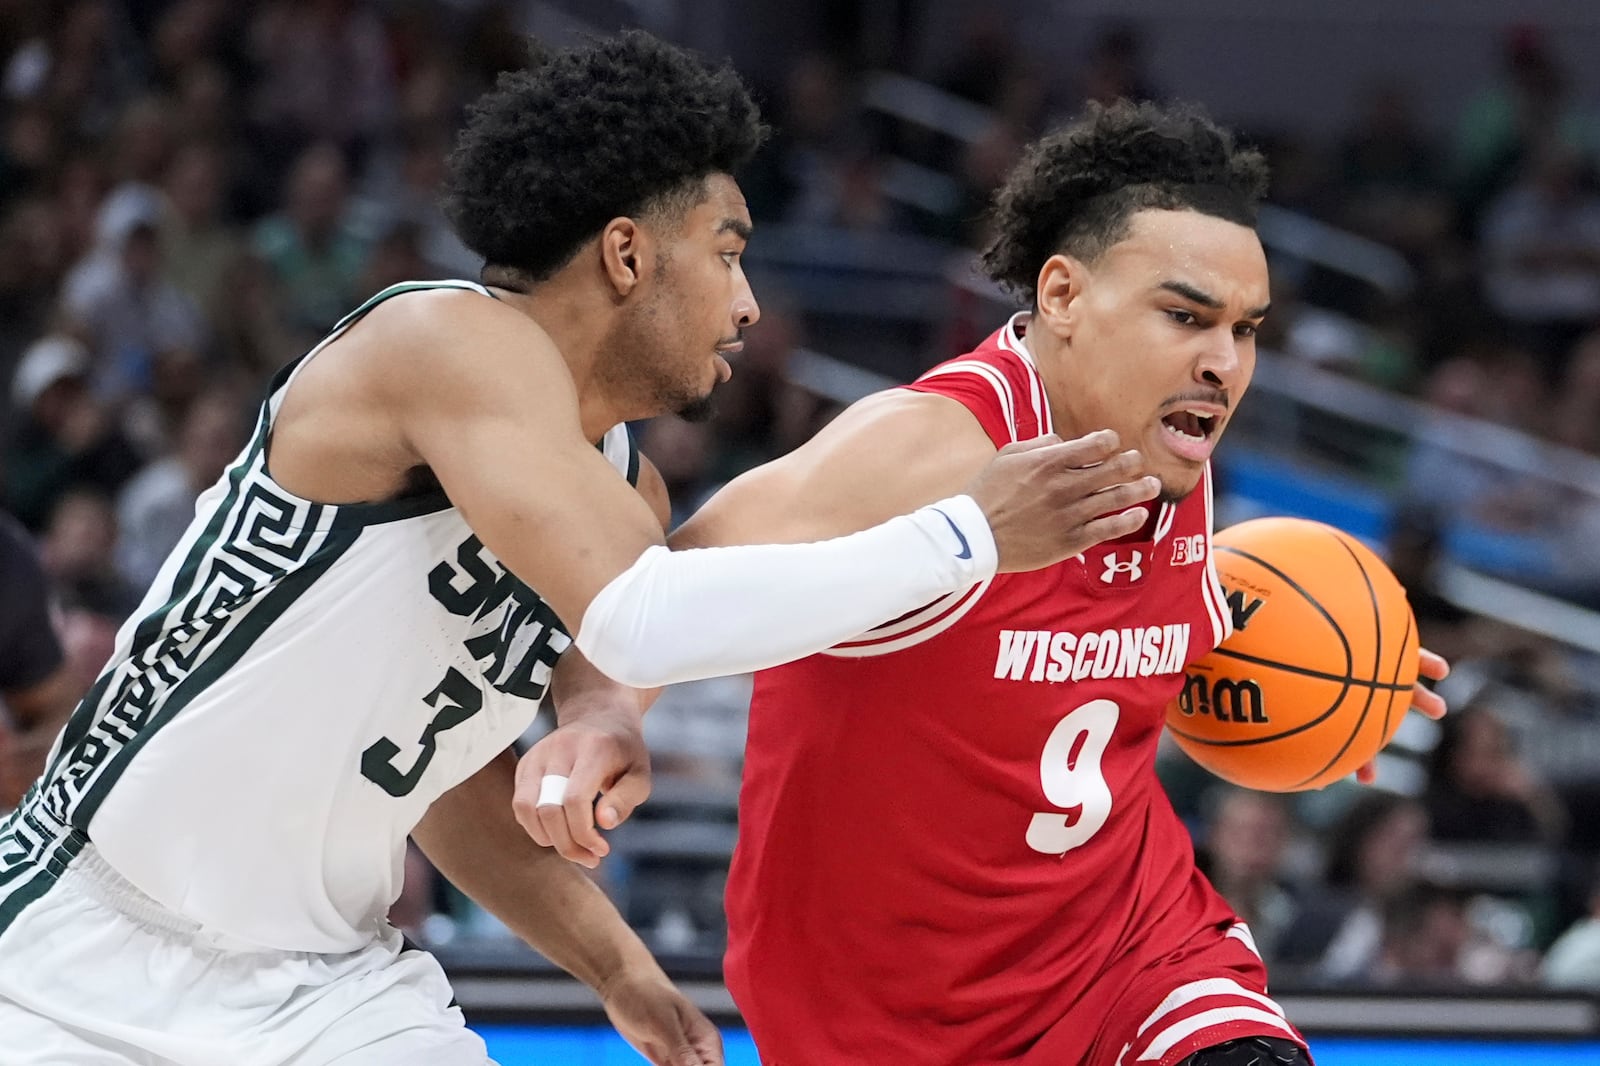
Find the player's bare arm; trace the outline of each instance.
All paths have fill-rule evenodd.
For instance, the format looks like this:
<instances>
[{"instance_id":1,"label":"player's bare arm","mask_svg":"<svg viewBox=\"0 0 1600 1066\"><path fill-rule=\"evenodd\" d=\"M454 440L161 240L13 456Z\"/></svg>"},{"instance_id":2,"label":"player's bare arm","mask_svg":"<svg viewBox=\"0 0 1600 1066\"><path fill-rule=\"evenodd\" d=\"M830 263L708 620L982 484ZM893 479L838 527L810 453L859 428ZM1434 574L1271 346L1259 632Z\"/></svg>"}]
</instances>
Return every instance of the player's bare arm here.
<instances>
[{"instance_id":1,"label":"player's bare arm","mask_svg":"<svg viewBox=\"0 0 1600 1066\"><path fill-rule=\"evenodd\" d=\"M1137 529L1149 515L1141 504L1154 498L1160 485L1144 473L1144 460L1137 451L1119 450L1114 433L1102 432L1064 443L1048 436L1030 445L1051 461L1030 462L1029 444L1013 445L999 455L978 420L962 404L943 396L891 389L856 403L795 452L740 476L715 495L671 538L674 549L745 543L806 541L846 535L959 492L983 493L985 480L1005 476L1006 464L1015 458L1031 463L1024 484L1036 499L1049 499L1059 510L1060 525L1049 533L1050 544L1018 542L1011 556L1002 550L1000 570L1034 569L1041 553L1064 548L1063 558ZM1015 518L1024 521L1029 499L1013 498L989 511L991 524L999 531Z\"/></svg>"},{"instance_id":2,"label":"player's bare arm","mask_svg":"<svg viewBox=\"0 0 1600 1066\"><path fill-rule=\"evenodd\" d=\"M752 669L802 656L978 579L997 564L1012 571L1046 565L1138 526L1140 513L1124 513L1154 493L1153 485L1137 480L1107 434L1064 443L1049 438L1005 451L941 511L923 511L834 542L740 548L676 559L666 551L652 510L591 446L610 421L603 412L591 427L565 364L546 335L512 307L463 293L418 293L381 306L304 373L321 372L317 400L286 401L274 450L274 470L288 490L324 501L391 497L420 467L431 471L484 544L552 606L593 662L618 680L645 686ZM695 624L724 627L693 646L677 641L692 611ZM337 453L354 472L337 485L323 472ZM820 599L833 605L827 613L797 618L794 604Z\"/></svg>"},{"instance_id":3,"label":"player's bare arm","mask_svg":"<svg viewBox=\"0 0 1600 1066\"><path fill-rule=\"evenodd\" d=\"M716 1026L682 996L604 894L581 870L531 841L512 815L511 801L516 762L509 751L433 803L412 836L429 859L456 886L501 920L528 944L596 990L617 1030L657 1066L712 1066L724 1062Z\"/></svg>"},{"instance_id":4,"label":"player's bare arm","mask_svg":"<svg viewBox=\"0 0 1600 1066\"><path fill-rule=\"evenodd\" d=\"M611 680L592 665L577 649L568 649L555 668L550 693L558 726L519 761L513 807L517 820L537 844L552 848L565 858L595 869L610 849L599 829L613 829L649 796L651 785L650 757L642 735L642 716L659 694L660 689L634 689ZM653 464L642 455L637 489L651 507L664 531L670 526L671 514L667 487ZM538 803L545 779L552 774L568 780L561 804Z\"/></svg>"}]
</instances>

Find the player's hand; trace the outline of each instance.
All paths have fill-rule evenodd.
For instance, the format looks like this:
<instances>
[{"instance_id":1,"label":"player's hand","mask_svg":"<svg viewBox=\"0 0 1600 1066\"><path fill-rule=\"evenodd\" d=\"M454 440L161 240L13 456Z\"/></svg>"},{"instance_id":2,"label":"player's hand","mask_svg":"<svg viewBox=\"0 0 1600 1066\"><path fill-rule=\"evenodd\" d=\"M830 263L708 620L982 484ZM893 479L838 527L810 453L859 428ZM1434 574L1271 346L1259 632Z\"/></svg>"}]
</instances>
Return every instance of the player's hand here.
<instances>
[{"instance_id":1,"label":"player's hand","mask_svg":"<svg viewBox=\"0 0 1600 1066\"><path fill-rule=\"evenodd\" d=\"M1005 447L966 490L986 514L998 549L1000 572L1032 571L1078 554L1099 543L1135 532L1148 520L1149 509L1140 505L1157 497L1160 480L1146 474L1143 456L1135 450L1119 450L1119 439L1112 430L1102 430L1068 442L1051 435Z\"/></svg>"},{"instance_id":2,"label":"player's hand","mask_svg":"<svg viewBox=\"0 0 1600 1066\"><path fill-rule=\"evenodd\" d=\"M513 807L518 821L538 845L554 848L562 857L594 870L611 848L598 829L610 830L621 824L649 795L651 787L650 759L636 715L620 710L613 714L590 711L580 720L561 726L542 739L518 761ZM562 803L539 805L541 782L548 774L568 778Z\"/></svg>"},{"instance_id":3,"label":"player's hand","mask_svg":"<svg viewBox=\"0 0 1600 1066\"><path fill-rule=\"evenodd\" d=\"M1448 712L1446 702L1441 696L1426 686L1419 680L1414 688L1412 708L1434 720L1441 719ZM1421 677L1437 682L1448 676L1450 668L1445 658L1422 648L1419 652L1419 673ZM1364 784L1372 784L1376 778L1375 762L1369 762L1356 770L1357 781Z\"/></svg>"},{"instance_id":4,"label":"player's hand","mask_svg":"<svg viewBox=\"0 0 1600 1066\"><path fill-rule=\"evenodd\" d=\"M658 971L653 974L623 976L606 984L600 992L607 1015L619 1034L656 1066L723 1066L724 1060L721 1036L715 1025Z\"/></svg>"}]
</instances>

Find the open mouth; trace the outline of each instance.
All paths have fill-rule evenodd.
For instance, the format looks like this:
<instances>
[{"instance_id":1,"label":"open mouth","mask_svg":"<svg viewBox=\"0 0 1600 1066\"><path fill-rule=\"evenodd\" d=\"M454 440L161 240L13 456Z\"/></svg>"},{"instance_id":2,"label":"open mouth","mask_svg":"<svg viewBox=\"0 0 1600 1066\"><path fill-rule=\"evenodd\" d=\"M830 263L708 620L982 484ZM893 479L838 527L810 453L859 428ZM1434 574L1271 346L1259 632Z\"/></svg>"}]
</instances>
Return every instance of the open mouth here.
<instances>
[{"instance_id":1,"label":"open mouth","mask_svg":"<svg viewBox=\"0 0 1600 1066\"><path fill-rule=\"evenodd\" d=\"M1162 418L1162 422L1168 431L1182 438L1198 442L1206 441L1212 436L1219 421L1218 417L1201 411L1185 409L1170 413Z\"/></svg>"}]
</instances>

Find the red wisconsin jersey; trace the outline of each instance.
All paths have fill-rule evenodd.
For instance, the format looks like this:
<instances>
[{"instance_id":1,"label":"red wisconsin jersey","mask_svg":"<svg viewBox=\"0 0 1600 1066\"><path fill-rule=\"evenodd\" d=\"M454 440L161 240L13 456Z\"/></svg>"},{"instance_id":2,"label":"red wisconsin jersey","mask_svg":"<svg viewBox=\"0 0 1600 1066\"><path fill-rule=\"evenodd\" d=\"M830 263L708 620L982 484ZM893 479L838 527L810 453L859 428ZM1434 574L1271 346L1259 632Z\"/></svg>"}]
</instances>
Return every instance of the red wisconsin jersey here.
<instances>
[{"instance_id":1,"label":"red wisconsin jersey","mask_svg":"<svg viewBox=\"0 0 1600 1066\"><path fill-rule=\"evenodd\" d=\"M726 894L730 934L725 976L768 1066L971 1066L1174 1061L1202 1036L1292 1035L1271 1002L1247 987L1260 967L1235 916L1194 867L1192 844L1152 770L1166 705L1182 688L1184 667L1220 643L1232 623L1210 559L1210 470L1197 490L1177 505L1164 505L1144 531L1039 572L1001 575L816 656L758 674L752 705L737 846ZM908 388L954 397L974 412L997 446L1052 431L1048 403L1014 321L968 356L936 367ZM1139 975L1195 957L1199 936L1239 951L1245 983L1185 971L1137 1009ZM1132 1011L1126 1034L1101 1032L1119 1011ZM1270 1020L1231 1026L1253 1010ZM1211 992L1239 990L1219 1005Z\"/></svg>"}]
</instances>

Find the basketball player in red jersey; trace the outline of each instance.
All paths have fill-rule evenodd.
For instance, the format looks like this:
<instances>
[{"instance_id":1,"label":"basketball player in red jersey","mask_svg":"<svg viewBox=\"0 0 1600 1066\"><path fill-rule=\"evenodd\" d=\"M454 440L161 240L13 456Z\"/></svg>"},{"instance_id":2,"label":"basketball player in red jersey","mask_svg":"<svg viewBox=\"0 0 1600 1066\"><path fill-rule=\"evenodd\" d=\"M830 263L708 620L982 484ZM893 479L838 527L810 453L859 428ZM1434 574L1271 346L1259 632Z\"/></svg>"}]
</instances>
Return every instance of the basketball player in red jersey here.
<instances>
[{"instance_id":1,"label":"basketball player in red jersey","mask_svg":"<svg viewBox=\"0 0 1600 1066\"><path fill-rule=\"evenodd\" d=\"M1265 969L1246 928L1195 867L1191 842L1152 772L1165 706L1181 689L1184 668L1225 638L1232 624L1211 560L1212 498L1209 458L1252 378L1256 332L1269 304L1266 260L1252 223L1267 180L1262 158L1189 110L1117 104L1035 144L1001 193L987 269L1031 304L970 354L936 367L909 386L860 401L802 449L733 481L676 534L674 546L810 540L845 534L950 493L1004 445L1041 436L1113 431L1124 450L1108 462L1158 477L1162 491L1142 529L1039 572L996 576L812 657L758 674L751 715L737 849L727 891L731 943L724 973L767 1066L1290 1066L1311 1061L1302 1038L1267 992ZM547 808L534 834L591 859L604 850L591 828ZM578 742L558 735L533 761L570 758ZM1444 704L1419 686L1415 706L1437 716ZM1444 662L1424 653L1422 673L1441 677Z\"/></svg>"}]
</instances>

